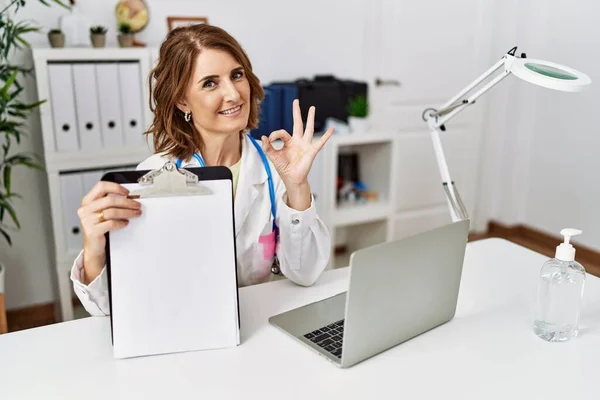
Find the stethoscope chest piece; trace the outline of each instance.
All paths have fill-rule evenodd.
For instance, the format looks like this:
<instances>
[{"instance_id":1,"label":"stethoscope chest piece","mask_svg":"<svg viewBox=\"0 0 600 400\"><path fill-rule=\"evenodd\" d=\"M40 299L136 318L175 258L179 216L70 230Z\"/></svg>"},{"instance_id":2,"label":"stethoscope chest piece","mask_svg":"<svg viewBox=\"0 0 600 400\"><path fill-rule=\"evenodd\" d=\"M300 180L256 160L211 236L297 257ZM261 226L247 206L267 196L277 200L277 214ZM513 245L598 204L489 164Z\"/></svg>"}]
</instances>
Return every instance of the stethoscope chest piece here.
<instances>
[{"instance_id":1,"label":"stethoscope chest piece","mask_svg":"<svg viewBox=\"0 0 600 400\"><path fill-rule=\"evenodd\" d=\"M271 267L271 272L275 275L279 275L281 271L280 269L279 262L277 256L275 256L273 263Z\"/></svg>"}]
</instances>

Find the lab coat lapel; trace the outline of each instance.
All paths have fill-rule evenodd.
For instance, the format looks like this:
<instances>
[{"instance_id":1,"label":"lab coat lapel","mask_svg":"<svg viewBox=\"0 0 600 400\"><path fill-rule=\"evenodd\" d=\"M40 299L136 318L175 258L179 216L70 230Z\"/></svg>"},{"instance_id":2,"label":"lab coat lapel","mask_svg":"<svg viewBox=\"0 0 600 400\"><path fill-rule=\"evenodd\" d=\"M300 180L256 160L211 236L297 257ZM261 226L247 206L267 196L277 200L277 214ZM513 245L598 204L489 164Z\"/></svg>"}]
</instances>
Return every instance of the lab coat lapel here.
<instances>
[{"instance_id":1,"label":"lab coat lapel","mask_svg":"<svg viewBox=\"0 0 600 400\"><path fill-rule=\"evenodd\" d=\"M236 197L234 205L235 217L235 235L237 237L247 218L258 196L260 187L267 179L267 175L260 155L245 133L242 145L242 159Z\"/></svg>"}]
</instances>

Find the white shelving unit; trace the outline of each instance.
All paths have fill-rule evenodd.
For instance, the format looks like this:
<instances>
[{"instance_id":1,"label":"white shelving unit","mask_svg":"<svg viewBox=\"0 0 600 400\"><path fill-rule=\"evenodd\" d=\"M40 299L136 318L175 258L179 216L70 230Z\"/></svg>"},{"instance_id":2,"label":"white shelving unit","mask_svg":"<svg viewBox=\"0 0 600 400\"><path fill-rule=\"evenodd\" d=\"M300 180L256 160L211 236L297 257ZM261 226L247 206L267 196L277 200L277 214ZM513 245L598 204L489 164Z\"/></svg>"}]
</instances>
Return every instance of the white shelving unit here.
<instances>
[{"instance_id":1,"label":"white shelving unit","mask_svg":"<svg viewBox=\"0 0 600 400\"><path fill-rule=\"evenodd\" d=\"M146 104L148 96L146 79L150 68L152 56L148 49L94 48L66 48L62 49L32 49L38 98L47 100L40 107L40 112L44 149L43 156L48 183L54 244L54 257L59 299L59 315L62 320L69 320L74 318L72 302L74 295L70 278L70 270L82 244L82 235L77 213L83 195L108 171L114 169L133 169L141 161L152 154L150 137L147 142L142 134L151 121L151 113Z\"/></svg>"},{"instance_id":2,"label":"white shelving unit","mask_svg":"<svg viewBox=\"0 0 600 400\"><path fill-rule=\"evenodd\" d=\"M325 183L319 190L323 192L322 201L317 204L319 214L328 226L332 239L331 255L328 269L347 266L352 251L375 244L391 240L394 214L395 189L394 154L398 134L394 132L369 132L346 135L334 135L322 151L324 159L322 171ZM377 196L375 200L364 202L351 203L337 200L338 157L344 154L357 154L359 180L367 186L367 190L375 192ZM344 254L336 255L338 248L346 249Z\"/></svg>"}]
</instances>

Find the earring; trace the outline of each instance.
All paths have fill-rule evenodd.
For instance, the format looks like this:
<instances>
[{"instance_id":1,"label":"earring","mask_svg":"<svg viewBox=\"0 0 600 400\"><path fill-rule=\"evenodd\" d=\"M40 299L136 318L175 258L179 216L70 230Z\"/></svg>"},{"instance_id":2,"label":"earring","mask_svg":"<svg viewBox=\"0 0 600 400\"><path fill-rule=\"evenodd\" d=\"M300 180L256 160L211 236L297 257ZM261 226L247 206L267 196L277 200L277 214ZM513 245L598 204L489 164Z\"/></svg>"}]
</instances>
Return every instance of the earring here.
<instances>
[{"instance_id":1,"label":"earring","mask_svg":"<svg viewBox=\"0 0 600 400\"><path fill-rule=\"evenodd\" d=\"M191 113L189 112L185 112L184 117L185 121L188 122L191 120Z\"/></svg>"}]
</instances>

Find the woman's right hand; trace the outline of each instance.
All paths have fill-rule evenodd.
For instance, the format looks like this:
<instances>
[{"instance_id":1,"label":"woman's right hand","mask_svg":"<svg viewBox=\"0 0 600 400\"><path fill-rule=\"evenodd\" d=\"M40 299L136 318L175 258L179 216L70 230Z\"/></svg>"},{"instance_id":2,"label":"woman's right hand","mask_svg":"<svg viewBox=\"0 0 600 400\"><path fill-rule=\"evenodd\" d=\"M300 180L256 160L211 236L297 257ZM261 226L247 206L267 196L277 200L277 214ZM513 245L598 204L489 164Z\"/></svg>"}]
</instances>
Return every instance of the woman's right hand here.
<instances>
[{"instance_id":1,"label":"woman's right hand","mask_svg":"<svg viewBox=\"0 0 600 400\"><path fill-rule=\"evenodd\" d=\"M84 269L84 284L90 284L102 271L106 262L105 246L106 242L105 233L126 227L130 218L141 216L141 205L138 201L126 198L130 191L119 184L112 182L100 181L83 198L78 213L83 233Z\"/></svg>"}]
</instances>

